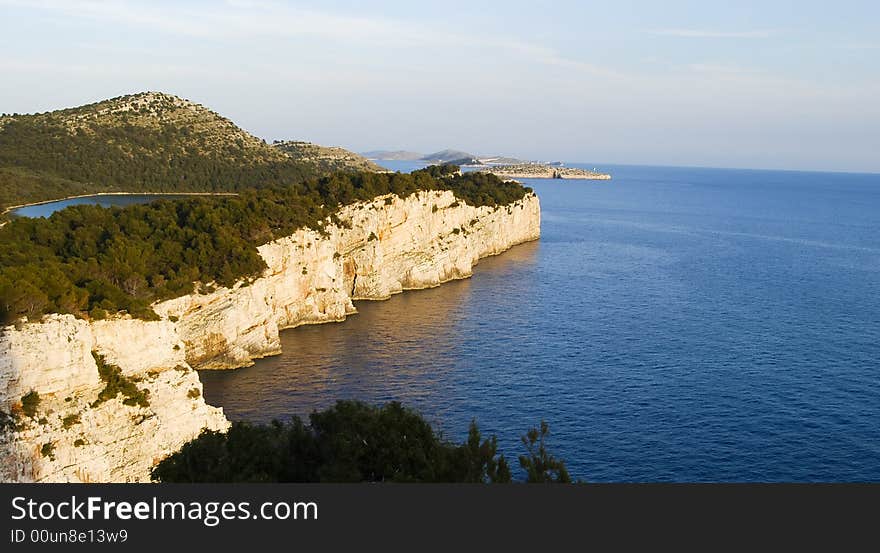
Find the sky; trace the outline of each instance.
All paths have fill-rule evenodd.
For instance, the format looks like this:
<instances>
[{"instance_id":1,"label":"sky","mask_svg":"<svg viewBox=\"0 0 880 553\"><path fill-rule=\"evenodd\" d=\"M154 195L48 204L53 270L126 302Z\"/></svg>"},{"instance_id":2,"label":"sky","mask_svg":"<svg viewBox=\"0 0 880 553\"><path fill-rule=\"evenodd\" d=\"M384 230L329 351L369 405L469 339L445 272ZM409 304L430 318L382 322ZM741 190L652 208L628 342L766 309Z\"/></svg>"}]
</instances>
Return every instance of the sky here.
<instances>
[{"instance_id":1,"label":"sky","mask_svg":"<svg viewBox=\"0 0 880 553\"><path fill-rule=\"evenodd\" d=\"M33 113L73 106L134 92L156 90L179 95L210 107L262 139L302 139L356 150L399 149L429 152L449 147L476 153L575 162L880 172L880 3L871 1L628 1L604 2L468 1L286 2L269 0L201 2L54 0L0 0L0 113Z\"/></svg>"}]
</instances>

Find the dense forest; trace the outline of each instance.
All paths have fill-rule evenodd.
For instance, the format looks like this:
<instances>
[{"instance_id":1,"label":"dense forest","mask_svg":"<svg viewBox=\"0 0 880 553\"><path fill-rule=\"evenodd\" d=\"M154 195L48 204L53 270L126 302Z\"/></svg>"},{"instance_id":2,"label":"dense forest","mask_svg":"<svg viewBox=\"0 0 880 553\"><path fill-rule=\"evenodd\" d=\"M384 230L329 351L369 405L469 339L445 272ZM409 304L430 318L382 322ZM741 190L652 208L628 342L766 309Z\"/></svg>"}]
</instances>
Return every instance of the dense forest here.
<instances>
[{"instance_id":1,"label":"dense forest","mask_svg":"<svg viewBox=\"0 0 880 553\"><path fill-rule=\"evenodd\" d=\"M265 426L236 421L227 432L206 431L158 464L152 472L153 479L162 482L442 482L505 483L512 481L511 469L504 456L498 453L496 437L482 438L476 422L471 423L466 441L458 444L443 440L418 413L393 402L379 408L355 401L338 401L334 407L311 413L308 425L295 416L287 424L275 421ZM542 421L539 427L531 429L521 439L526 452L518 458L527 483L567 483L571 481L564 462L553 457L547 449L548 425Z\"/></svg>"},{"instance_id":2,"label":"dense forest","mask_svg":"<svg viewBox=\"0 0 880 553\"><path fill-rule=\"evenodd\" d=\"M0 229L0 323L9 323L23 316L33 319L51 311L99 318L121 311L146 319L157 317L149 305L155 301L193 292L195 283L229 285L240 279L257 276L266 268L256 246L304 227L319 229L330 223L341 206L391 193L406 197L420 190L450 190L462 201L475 206L505 205L522 198L531 189L481 173L459 174L457 167L444 165L408 174L370 173L340 173L283 186L243 189L238 196L195 197L179 200L159 200L148 204L109 208L85 205L68 207L44 219L15 218Z\"/></svg>"}]
</instances>

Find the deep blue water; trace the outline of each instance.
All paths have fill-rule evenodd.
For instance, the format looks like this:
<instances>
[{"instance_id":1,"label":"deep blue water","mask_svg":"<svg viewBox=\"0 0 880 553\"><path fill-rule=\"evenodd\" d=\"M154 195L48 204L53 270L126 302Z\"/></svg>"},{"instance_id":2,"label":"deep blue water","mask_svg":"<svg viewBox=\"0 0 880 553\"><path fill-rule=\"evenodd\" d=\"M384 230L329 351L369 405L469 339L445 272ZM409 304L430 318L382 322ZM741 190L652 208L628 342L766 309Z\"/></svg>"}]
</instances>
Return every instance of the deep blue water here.
<instances>
[{"instance_id":1,"label":"deep blue water","mask_svg":"<svg viewBox=\"0 0 880 553\"><path fill-rule=\"evenodd\" d=\"M20 207L11 211L12 216L35 217L47 217L56 211L75 205L99 205L103 207L122 206L147 203L161 199L180 199L189 196L188 194L114 194L110 195L99 195L85 196Z\"/></svg>"},{"instance_id":2,"label":"deep blue water","mask_svg":"<svg viewBox=\"0 0 880 553\"><path fill-rule=\"evenodd\" d=\"M341 397L380 403L396 399L420 410L449 436L461 440L473 416L485 432L498 434L503 451L512 459L522 450L517 437L544 418L551 424L551 451L566 460L573 475L590 481L880 481L880 175L832 174L707 169L600 166L614 174L613 182L530 180L542 199L542 239L480 262L473 278L424 291L408 292L384 302L357 302L359 312L344 323L304 327L283 332L283 354L240 370L201 373L208 402L223 407L232 419L266 420L326 407ZM413 164L387 164L406 169Z\"/></svg>"}]
</instances>

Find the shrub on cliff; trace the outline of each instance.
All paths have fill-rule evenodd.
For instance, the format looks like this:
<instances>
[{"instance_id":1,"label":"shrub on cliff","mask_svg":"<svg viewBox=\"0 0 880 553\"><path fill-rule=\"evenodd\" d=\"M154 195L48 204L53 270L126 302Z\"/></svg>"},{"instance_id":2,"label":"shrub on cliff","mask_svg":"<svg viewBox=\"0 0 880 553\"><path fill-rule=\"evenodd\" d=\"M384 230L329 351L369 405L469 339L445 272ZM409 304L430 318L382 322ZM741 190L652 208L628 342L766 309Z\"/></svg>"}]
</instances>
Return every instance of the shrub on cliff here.
<instances>
[{"instance_id":1,"label":"shrub on cliff","mask_svg":"<svg viewBox=\"0 0 880 553\"><path fill-rule=\"evenodd\" d=\"M39 393L33 390L21 397L22 411L27 417L33 418L36 414L40 401Z\"/></svg>"},{"instance_id":2,"label":"shrub on cliff","mask_svg":"<svg viewBox=\"0 0 880 553\"><path fill-rule=\"evenodd\" d=\"M120 367L106 362L103 356L93 351L92 353L97 365L99 376L105 384L105 388L99 393L98 397L90 406L95 407L108 400L114 399L120 394L124 396L123 404L129 406L138 406L145 407L149 406L149 390L139 389L135 383L123 374Z\"/></svg>"},{"instance_id":3,"label":"shrub on cliff","mask_svg":"<svg viewBox=\"0 0 880 553\"><path fill-rule=\"evenodd\" d=\"M42 456L47 457L54 460L55 456L54 457L55 446L52 442L48 442L43 444L40 450Z\"/></svg>"}]
</instances>

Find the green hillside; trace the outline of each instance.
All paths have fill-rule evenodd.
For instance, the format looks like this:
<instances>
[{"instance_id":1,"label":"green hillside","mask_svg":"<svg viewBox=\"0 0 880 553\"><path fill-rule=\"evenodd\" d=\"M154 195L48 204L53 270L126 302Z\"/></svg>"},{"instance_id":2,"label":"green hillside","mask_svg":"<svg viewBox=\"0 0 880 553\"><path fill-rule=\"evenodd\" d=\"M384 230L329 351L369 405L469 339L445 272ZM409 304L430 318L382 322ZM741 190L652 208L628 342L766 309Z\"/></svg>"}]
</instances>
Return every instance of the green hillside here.
<instances>
[{"instance_id":1,"label":"green hillside","mask_svg":"<svg viewBox=\"0 0 880 553\"><path fill-rule=\"evenodd\" d=\"M353 170L362 171L385 172L386 170L363 156L342 148L324 146L302 141L281 141L272 143L274 147L281 150L295 160L315 164L320 171L331 172L341 170Z\"/></svg>"},{"instance_id":2,"label":"green hillside","mask_svg":"<svg viewBox=\"0 0 880 553\"><path fill-rule=\"evenodd\" d=\"M9 206L98 192L198 192L237 191L248 187L290 184L328 172L327 166L272 146L242 130L229 120L199 104L163 93L147 92L110 99L79 107L38 114L0 116L0 209ZM364 170L363 163L346 164L346 156L339 155L333 169Z\"/></svg>"}]
</instances>

